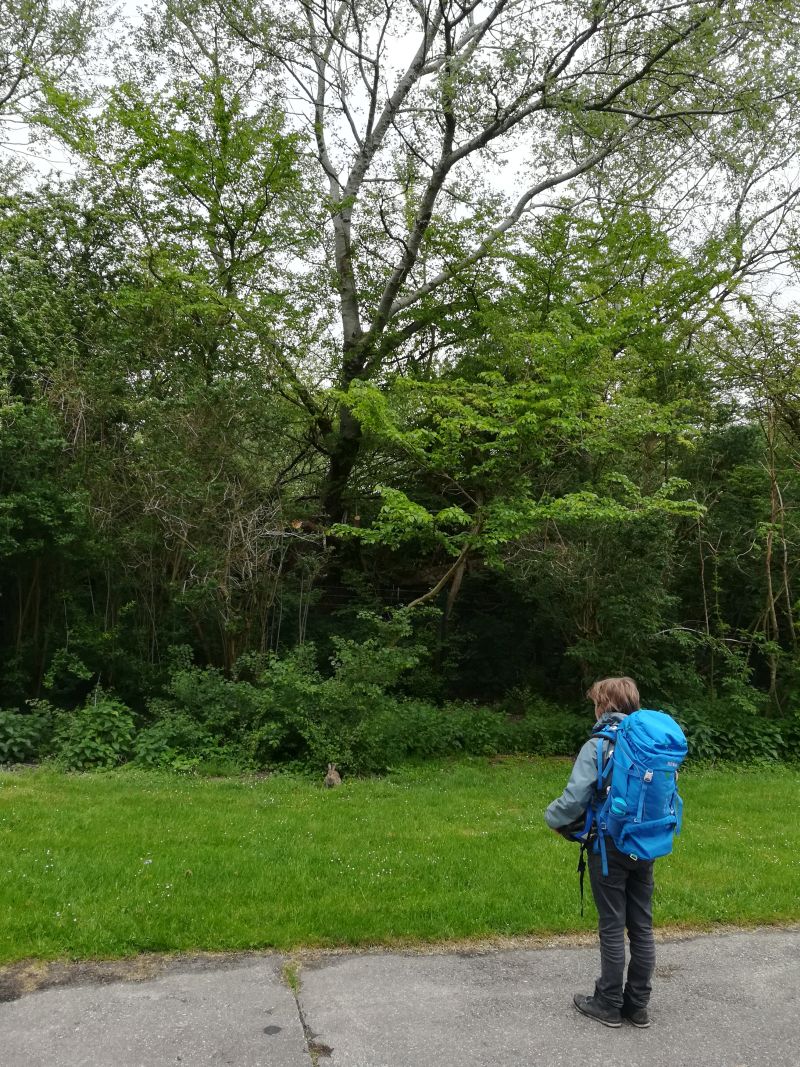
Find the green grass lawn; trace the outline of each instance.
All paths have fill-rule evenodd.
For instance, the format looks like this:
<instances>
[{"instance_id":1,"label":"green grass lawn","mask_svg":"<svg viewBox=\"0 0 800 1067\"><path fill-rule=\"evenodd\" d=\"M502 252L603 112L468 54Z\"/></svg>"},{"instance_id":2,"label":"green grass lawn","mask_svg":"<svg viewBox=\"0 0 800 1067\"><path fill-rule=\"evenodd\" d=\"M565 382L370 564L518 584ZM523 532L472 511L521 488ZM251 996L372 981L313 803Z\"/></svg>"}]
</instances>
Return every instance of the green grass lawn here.
<instances>
[{"instance_id":1,"label":"green grass lawn","mask_svg":"<svg viewBox=\"0 0 800 1067\"><path fill-rule=\"evenodd\" d=\"M562 790L570 765L567 760L473 760L402 769L383 780L351 780L332 792L301 779L279 776L264 780L206 780L131 771L68 776L47 770L0 773L0 959L115 957L146 951L210 950L389 943L585 930L595 926L592 902L581 920L575 867L578 849L546 830L542 810ZM688 770L680 778L686 805L684 829L672 856L657 863L656 924L690 926L789 922L799 920L800 850L800 771L785 768Z\"/></svg>"}]
</instances>

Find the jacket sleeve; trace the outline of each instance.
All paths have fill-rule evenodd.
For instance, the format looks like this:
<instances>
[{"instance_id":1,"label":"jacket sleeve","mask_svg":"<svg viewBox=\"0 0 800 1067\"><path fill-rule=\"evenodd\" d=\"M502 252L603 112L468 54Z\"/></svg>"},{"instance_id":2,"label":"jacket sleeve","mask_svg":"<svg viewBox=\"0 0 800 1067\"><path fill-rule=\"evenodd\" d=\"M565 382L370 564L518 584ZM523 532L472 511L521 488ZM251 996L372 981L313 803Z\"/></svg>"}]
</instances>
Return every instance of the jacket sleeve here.
<instances>
[{"instance_id":1,"label":"jacket sleeve","mask_svg":"<svg viewBox=\"0 0 800 1067\"><path fill-rule=\"evenodd\" d=\"M572 823L584 814L590 803L596 785L597 775L597 741L591 738L582 747L575 762L568 782L561 796L550 804L545 812L544 818L550 828L558 830Z\"/></svg>"}]
</instances>

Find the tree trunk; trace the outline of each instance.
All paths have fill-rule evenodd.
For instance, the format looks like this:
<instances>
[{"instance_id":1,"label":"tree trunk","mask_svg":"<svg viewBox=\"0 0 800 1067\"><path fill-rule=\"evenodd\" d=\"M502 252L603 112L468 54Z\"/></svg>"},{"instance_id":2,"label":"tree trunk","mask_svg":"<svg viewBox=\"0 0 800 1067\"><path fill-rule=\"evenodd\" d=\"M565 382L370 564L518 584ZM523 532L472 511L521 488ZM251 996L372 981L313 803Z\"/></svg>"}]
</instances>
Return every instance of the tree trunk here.
<instances>
[{"instance_id":1,"label":"tree trunk","mask_svg":"<svg viewBox=\"0 0 800 1067\"><path fill-rule=\"evenodd\" d=\"M331 450L327 477L322 494L322 506L327 520L334 523L342 521L346 513L345 492L359 453L362 439L362 426L346 404L341 404L338 413L339 429Z\"/></svg>"}]
</instances>

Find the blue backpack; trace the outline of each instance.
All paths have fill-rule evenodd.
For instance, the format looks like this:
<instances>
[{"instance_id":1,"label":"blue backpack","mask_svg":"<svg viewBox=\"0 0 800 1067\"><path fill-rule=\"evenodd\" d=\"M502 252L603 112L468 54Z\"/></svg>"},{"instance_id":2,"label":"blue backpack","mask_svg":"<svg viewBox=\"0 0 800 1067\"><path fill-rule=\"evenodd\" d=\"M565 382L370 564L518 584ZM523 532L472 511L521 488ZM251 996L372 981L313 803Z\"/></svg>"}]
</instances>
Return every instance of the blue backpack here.
<instances>
[{"instance_id":1,"label":"blue backpack","mask_svg":"<svg viewBox=\"0 0 800 1067\"><path fill-rule=\"evenodd\" d=\"M677 772L687 754L687 742L682 730L672 717L662 712L642 709L597 732L597 777L595 803L589 806L584 827L579 836L585 847L593 826L596 833L594 851L601 854L603 875L608 875L606 840L608 835L619 850L634 859L650 861L669 854L672 850L674 834L680 833L683 802L677 791ZM604 742L608 742L607 753L604 759Z\"/></svg>"}]
</instances>

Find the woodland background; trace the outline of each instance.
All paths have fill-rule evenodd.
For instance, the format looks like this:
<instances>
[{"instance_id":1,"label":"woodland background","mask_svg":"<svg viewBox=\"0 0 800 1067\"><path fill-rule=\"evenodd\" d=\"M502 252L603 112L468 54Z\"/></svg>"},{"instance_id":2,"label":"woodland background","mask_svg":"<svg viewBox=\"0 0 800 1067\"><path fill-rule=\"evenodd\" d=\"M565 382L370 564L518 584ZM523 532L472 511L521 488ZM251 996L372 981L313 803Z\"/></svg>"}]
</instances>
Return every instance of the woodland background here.
<instances>
[{"instance_id":1,"label":"woodland background","mask_svg":"<svg viewBox=\"0 0 800 1067\"><path fill-rule=\"evenodd\" d=\"M129 19L94 0L1 0L0 30L0 707L0 762L55 758L72 769L133 761L176 769L321 766L333 759L346 771L377 772L403 759L458 751L571 753L587 731L586 685L599 676L625 672L638 680L645 704L675 711L698 759L794 759L800 743L798 540L800 481L800 367L798 363L798 5L793 2L342 0L157 0Z\"/></svg>"}]
</instances>

